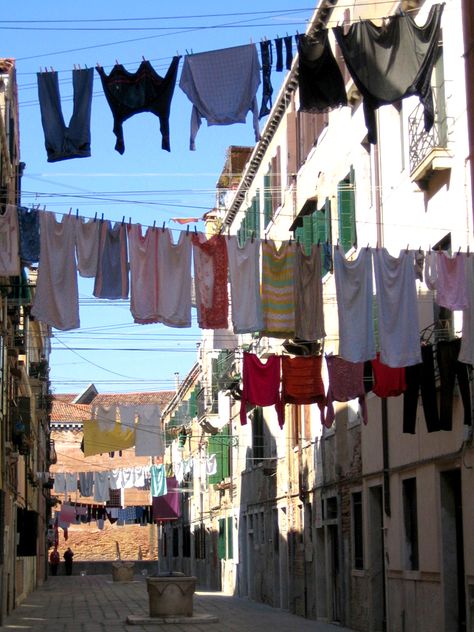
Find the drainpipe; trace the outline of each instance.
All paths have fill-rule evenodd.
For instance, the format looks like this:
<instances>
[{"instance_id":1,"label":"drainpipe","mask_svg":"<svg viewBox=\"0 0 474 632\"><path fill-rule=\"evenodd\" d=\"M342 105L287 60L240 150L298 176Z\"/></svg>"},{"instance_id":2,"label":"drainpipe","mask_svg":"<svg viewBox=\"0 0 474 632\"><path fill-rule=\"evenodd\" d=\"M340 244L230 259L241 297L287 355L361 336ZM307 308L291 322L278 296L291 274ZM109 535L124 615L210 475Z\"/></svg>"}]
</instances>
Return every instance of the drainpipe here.
<instances>
[{"instance_id":1,"label":"drainpipe","mask_svg":"<svg viewBox=\"0 0 474 632\"><path fill-rule=\"evenodd\" d=\"M472 112L474 112L474 8L472 4L472 0L462 0L462 21L464 37L464 54L466 85L466 100L468 116L468 129L469 151L467 159L470 164L471 193L474 186L474 122L472 116Z\"/></svg>"},{"instance_id":2,"label":"drainpipe","mask_svg":"<svg viewBox=\"0 0 474 632\"><path fill-rule=\"evenodd\" d=\"M381 403L382 422L383 464L383 488L384 510L387 517L391 517L390 479L389 470L389 450L388 427L388 406L386 398L382 398Z\"/></svg>"}]
</instances>

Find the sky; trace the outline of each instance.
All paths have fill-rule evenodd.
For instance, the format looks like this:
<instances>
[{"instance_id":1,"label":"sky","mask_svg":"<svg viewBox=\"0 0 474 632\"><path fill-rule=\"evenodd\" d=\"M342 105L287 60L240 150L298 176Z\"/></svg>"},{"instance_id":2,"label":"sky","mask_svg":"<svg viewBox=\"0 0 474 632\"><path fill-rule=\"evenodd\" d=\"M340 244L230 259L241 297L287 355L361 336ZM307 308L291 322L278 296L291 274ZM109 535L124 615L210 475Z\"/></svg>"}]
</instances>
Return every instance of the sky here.
<instances>
[{"instance_id":1,"label":"sky","mask_svg":"<svg viewBox=\"0 0 474 632\"><path fill-rule=\"evenodd\" d=\"M312 2L290 3L286 0L264 0L222 4L211 0L171 2L140 1L134 4L128 1L65 3L49 0L39 3L28 0L20 3L11 3L0 24L1 36L0 57L15 57L19 95L21 159L26 165L22 182L22 205L29 206L35 204L59 215L70 212L117 221L124 219L147 226L167 224L176 240L183 228L171 218L200 217L215 205L215 184L224 165L227 148L232 145L253 145L255 141L250 113L245 124L208 127L204 120L196 138L196 151L189 151L189 133L192 104L179 86L184 55L252 43L259 49L259 41L304 32L314 9ZM100 300L93 297L93 280L79 278L81 328L66 332L53 330L50 379L54 393L79 393L92 382L101 393L174 390L177 373L182 380L196 361L196 347L201 335L193 308L193 328L175 329L159 325L138 325L133 323L128 302ZM57 71L64 119L67 126L72 113L72 71L74 67L94 67L99 63L108 74L116 62L133 73L143 59L149 60L160 75L165 74L173 56L182 55L170 115L171 153L162 150L158 118L148 112L136 115L124 123L125 153L115 152L112 114L104 96L99 76L95 71L91 120L91 157L48 163L38 101L37 73L46 69ZM285 76L284 72L272 71L272 80L275 97ZM201 220L196 226L201 231L205 226ZM257 94L260 107L261 85ZM266 117L260 120L260 129L265 123Z\"/></svg>"}]
</instances>

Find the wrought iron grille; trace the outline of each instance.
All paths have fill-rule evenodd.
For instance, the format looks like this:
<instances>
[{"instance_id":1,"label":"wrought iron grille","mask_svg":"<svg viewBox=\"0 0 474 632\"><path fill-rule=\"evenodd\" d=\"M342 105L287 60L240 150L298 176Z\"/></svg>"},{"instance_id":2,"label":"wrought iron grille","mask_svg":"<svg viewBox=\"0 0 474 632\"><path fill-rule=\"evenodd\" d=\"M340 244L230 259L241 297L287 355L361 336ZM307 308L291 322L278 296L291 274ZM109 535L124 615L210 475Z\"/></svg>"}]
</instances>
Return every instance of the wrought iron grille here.
<instances>
[{"instance_id":1,"label":"wrought iron grille","mask_svg":"<svg viewBox=\"0 0 474 632\"><path fill-rule=\"evenodd\" d=\"M421 102L416 106L408 118L409 152L409 158L410 172L412 173L429 154L434 148L447 148L447 120L444 112L439 112L436 96L436 91L433 91L435 118L433 126L429 132L425 132L424 121L424 108Z\"/></svg>"}]
</instances>

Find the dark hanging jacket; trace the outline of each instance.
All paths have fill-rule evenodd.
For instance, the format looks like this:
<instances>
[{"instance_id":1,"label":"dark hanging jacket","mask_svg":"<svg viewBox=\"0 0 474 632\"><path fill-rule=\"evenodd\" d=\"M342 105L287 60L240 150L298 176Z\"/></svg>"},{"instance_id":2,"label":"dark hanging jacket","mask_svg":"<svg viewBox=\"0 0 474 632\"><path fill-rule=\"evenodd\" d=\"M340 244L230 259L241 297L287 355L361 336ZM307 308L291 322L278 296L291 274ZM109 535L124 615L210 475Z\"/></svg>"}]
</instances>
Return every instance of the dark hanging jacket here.
<instances>
[{"instance_id":1,"label":"dark hanging jacket","mask_svg":"<svg viewBox=\"0 0 474 632\"><path fill-rule=\"evenodd\" d=\"M335 107L347 105L347 99L343 77L330 46L327 30L321 30L312 38L302 34L298 39L298 74L300 101L299 110L305 112L322 112Z\"/></svg>"},{"instance_id":2,"label":"dark hanging jacket","mask_svg":"<svg viewBox=\"0 0 474 632\"><path fill-rule=\"evenodd\" d=\"M97 68L106 98L112 111L114 122L113 131L117 138L115 149L122 155L125 150L124 138L122 125L124 121L138 113L145 112L151 112L159 118L162 138L162 149L170 151L170 141L169 122L170 106L174 91L180 57L174 56L165 77L161 77L147 60L142 61L136 73L130 73L120 64L115 64L108 76L102 67Z\"/></svg>"},{"instance_id":3,"label":"dark hanging jacket","mask_svg":"<svg viewBox=\"0 0 474 632\"><path fill-rule=\"evenodd\" d=\"M342 25L333 29L337 41L342 51L346 64L357 87L363 96L365 121L368 131L369 142L377 143L375 110L382 105L395 103L401 99L417 94L424 108L424 122L426 131L430 130L434 121L434 108L431 87L431 74L436 58L442 13L444 4L432 5L427 21L424 26L418 26L410 15L396 15L388 18L383 26L377 26L368 20L353 23L345 35Z\"/></svg>"}]
</instances>

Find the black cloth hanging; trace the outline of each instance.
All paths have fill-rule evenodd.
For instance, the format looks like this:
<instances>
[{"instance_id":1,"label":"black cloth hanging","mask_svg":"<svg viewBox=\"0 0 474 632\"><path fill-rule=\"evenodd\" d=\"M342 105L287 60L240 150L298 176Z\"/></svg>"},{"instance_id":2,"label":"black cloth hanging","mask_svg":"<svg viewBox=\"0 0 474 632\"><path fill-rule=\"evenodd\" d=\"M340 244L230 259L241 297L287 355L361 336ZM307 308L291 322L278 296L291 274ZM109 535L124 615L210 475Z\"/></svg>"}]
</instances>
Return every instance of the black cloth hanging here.
<instances>
[{"instance_id":1,"label":"black cloth hanging","mask_svg":"<svg viewBox=\"0 0 474 632\"><path fill-rule=\"evenodd\" d=\"M287 70L290 70L291 68L293 58L292 43L292 36L287 36L283 38L279 37L274 40L276 52L276 65L275 70L279 72L283 71L283 43L285 46L285 66Z\"/></svg>"},{"instance_id":2,"label":"black cloth hanging","mask_svg":"<svg viewBox=\"0 0 474 632\"><path fill-rule=\"evenodd\" d=\"M261 57L262 65L262 81L263 85L262 92L262 101L259 115L259 119L269 114L271 109L273 88L271 82L271 70L273 58L272 53L272 44L270 40L265 40L260 42Z\"/></svg>"},{"instance_id":3,"label":"black cloth hanging","mask_svg":"<svg viewBox=\"0 0 474 632\"><path fill-rule=\"evenodd\" d=\"M427 21L424 26L418 26L410 15L397 15L388 17L383 26L378 26L368 20L353 23L345 35L343 26L337 26L333 30L346 64L357 87L363 96L364 115L370 143L377 143L377 136L375 110L382 105L395 103L401 99L414 95L418 95L424 108L424 122L426 131L430 130L434 121L434 107L430 81L433 67L436 60L441 20L444 4L432 5Z\"/></svg>"},{"instance_id":4,"label":"black cloth hanging","mask_svg":"<svg viewBox=\"0 0 474 632\"><path fill-rule=\"evenodd\" d=\"M298 74L300 103L299 110L305 112L322 112L331 108L347 105L347 97L343 77L332 51L329 41L327 30L321 30L311 38L305 35L298 36Z\"/></svg>"},{"instance_id":5,"label":"black cloth hanging","mask_svg":"<svg viewBox=\"0 0 474 632\"><path fill-rule=\"evenodd\" d=\"M170 141L169 122L170 106L174 91L180 57L174 56L165 77L161 77L147 60L142 61L136 73L130 73L120 64L115 64L108 76L102 67L96 67L101 79L104 93L111 109L114 121L113 131L117 138L115 149L122 155L125 150L124 138L122 126L124 121L136 114L143 112L151 112L159 118L162 138L162 149L170 152Z\"/></svg>"}]
</instances>

